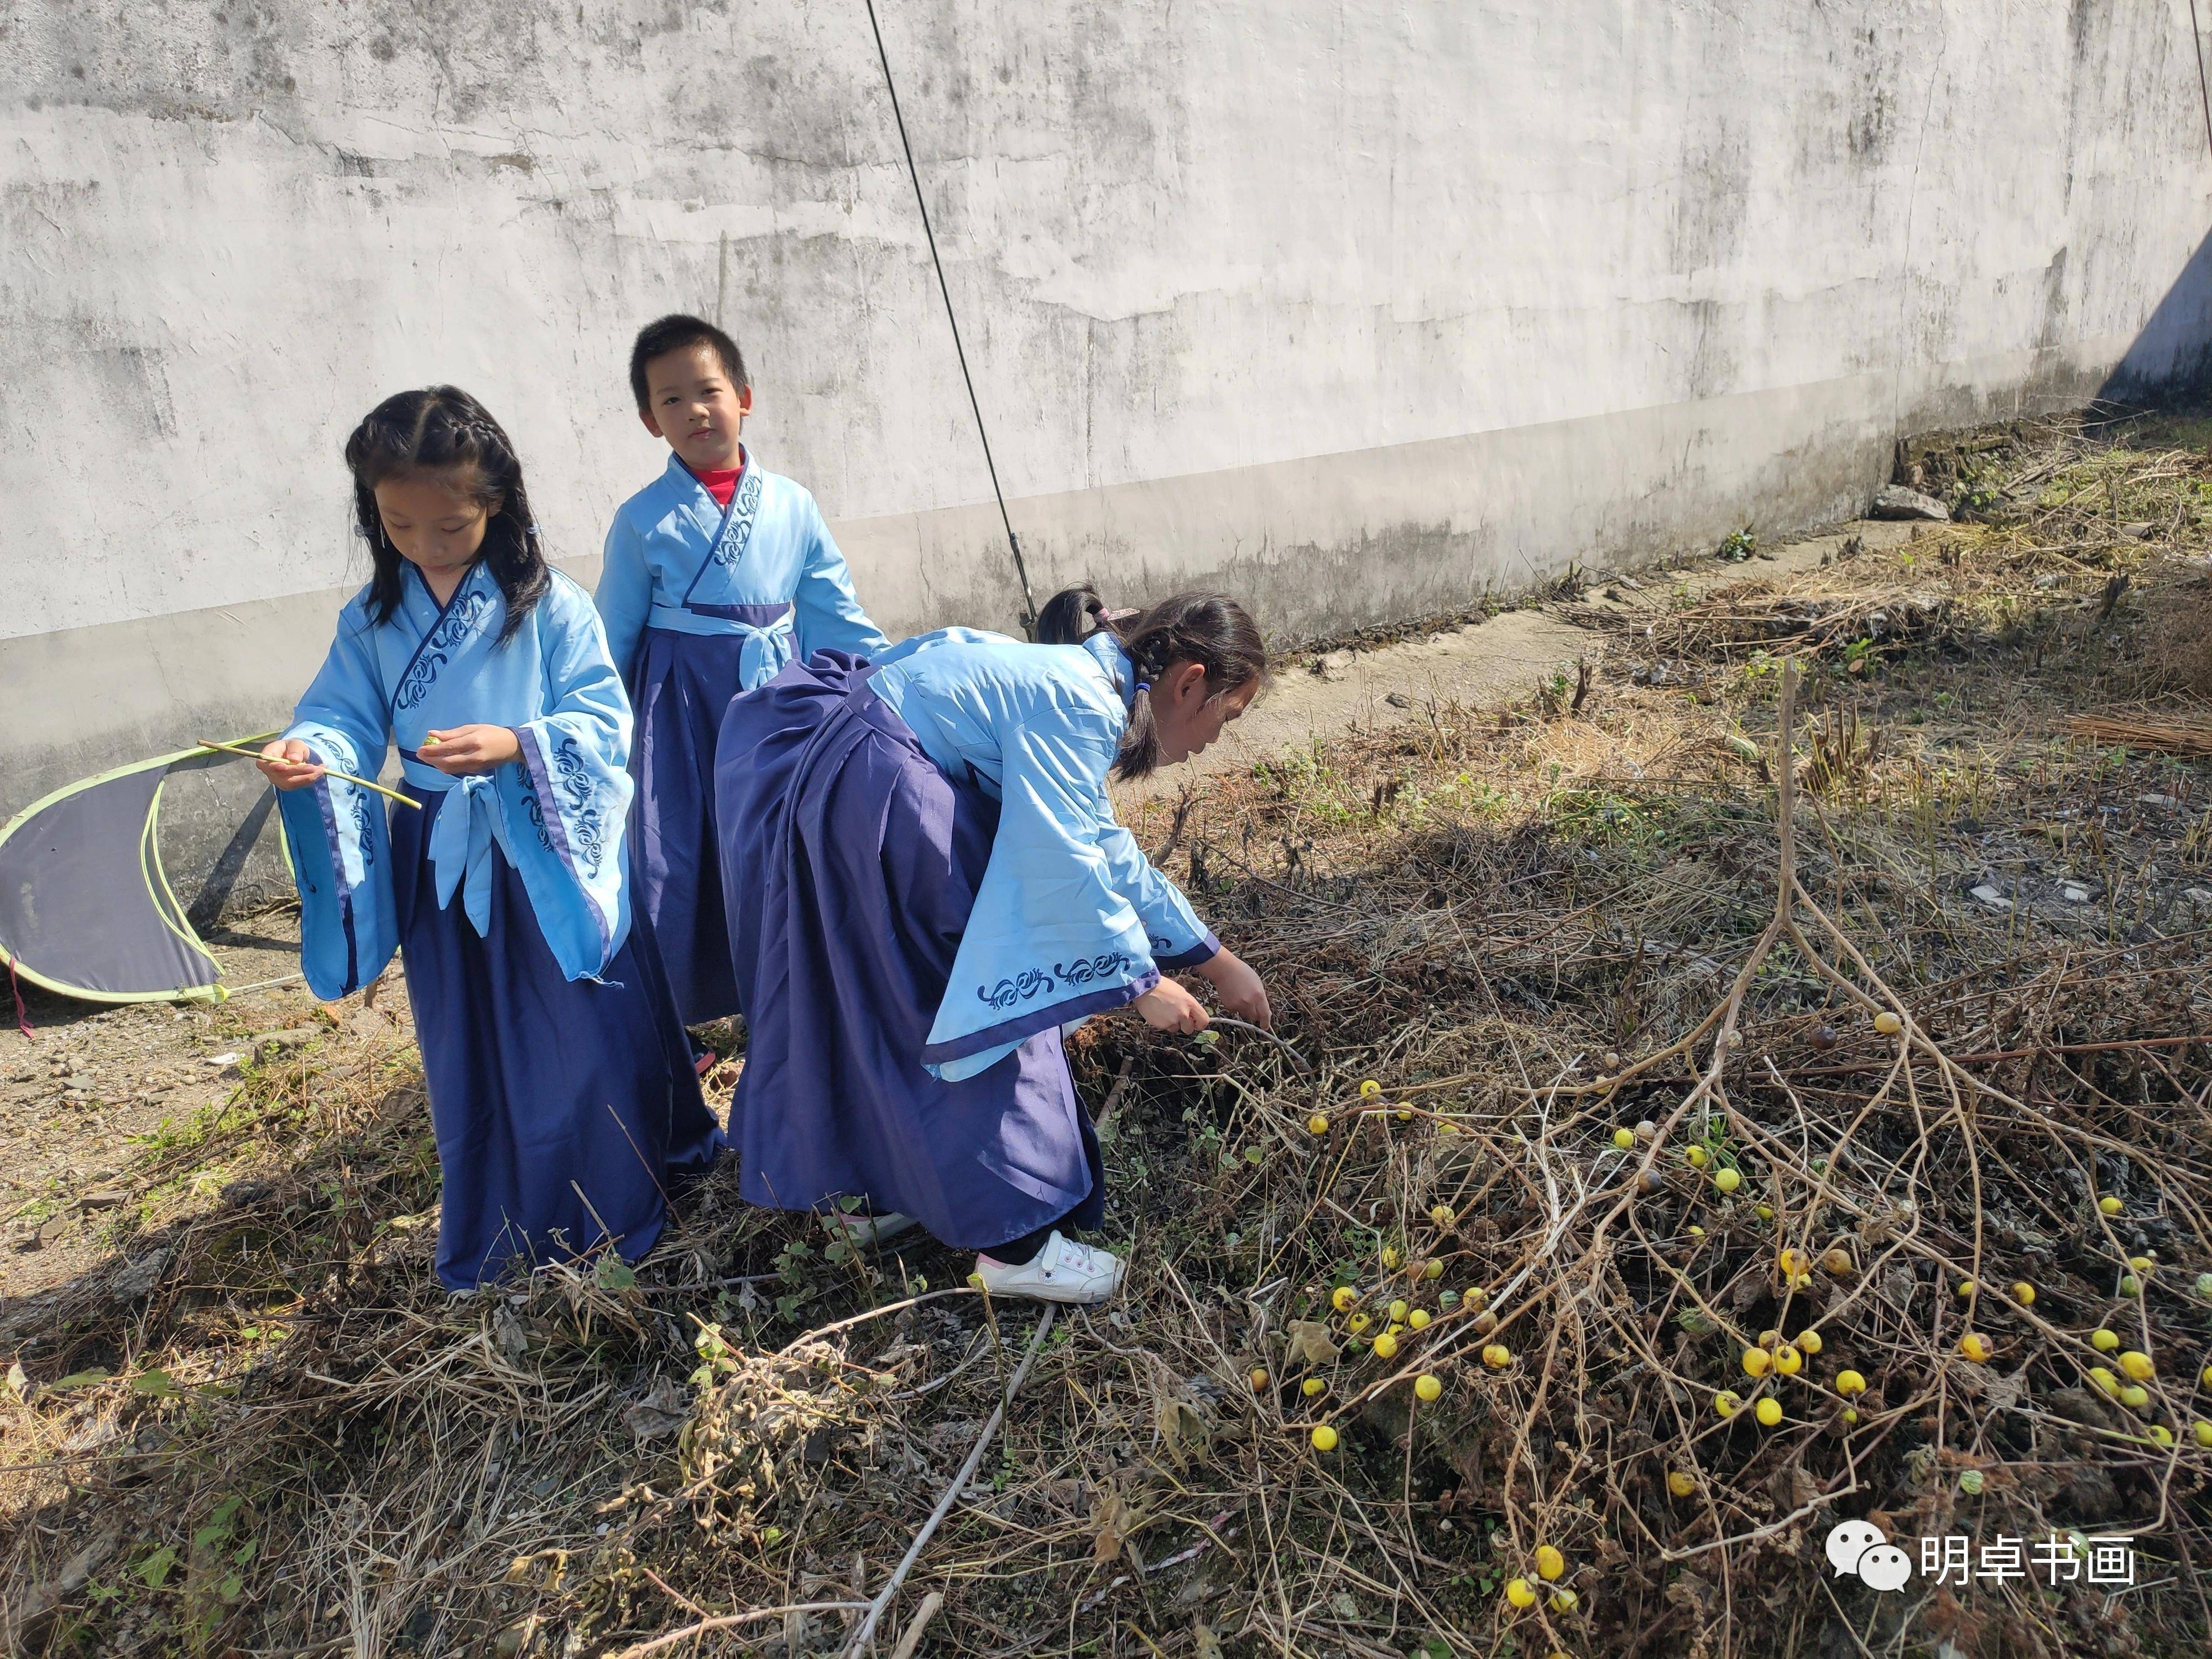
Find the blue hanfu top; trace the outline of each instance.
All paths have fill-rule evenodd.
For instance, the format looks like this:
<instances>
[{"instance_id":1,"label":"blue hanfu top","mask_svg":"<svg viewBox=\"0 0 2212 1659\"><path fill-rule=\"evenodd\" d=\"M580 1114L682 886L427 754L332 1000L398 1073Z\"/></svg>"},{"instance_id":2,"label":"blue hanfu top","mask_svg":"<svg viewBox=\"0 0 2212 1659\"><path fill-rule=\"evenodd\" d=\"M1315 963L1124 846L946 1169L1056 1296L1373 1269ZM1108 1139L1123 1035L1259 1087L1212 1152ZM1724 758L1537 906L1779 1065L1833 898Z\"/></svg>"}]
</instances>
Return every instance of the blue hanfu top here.
<instances>
[{"instance_id":1,"label":"blue hanfu top","mask_svg":"<svg viewBox=\"0 0 2212 1659\"><path fill-rule=\"evenodd\" d=\"M400 602L382 626L371 624L366 588L342 610L333 646L283 735L307 742L317 763L374 779L395 740L411 789L453 793L435 817L429 851L441 908L458 892L479 935L489 935L493 849L518 872L552 956L568 979L596 978L624 943L629 927L623 836L633 785L626 769L632 714L589 596L559 572L510 641L496 643L507 612L498 583L479 560L441 606L412 564L403 565ZM303 905L301 963L311 990L327 1000L348 994L383 971L398 942L390 838L380 796L327 775L308 789L278 793L291 861ZM480 775L456 778L422 762L418 752L428 732L477 723L506 726L517 734L521 757Z\"/></svg>"},{"instance_id":2,"label":"blue hanfu top","mask_svg":"<svg viewBox=\"0 0 2212 1659\"><path fill-rule=\"evenodd\" d=\"M946 1082L976 1076L1035 1033L1135 1000L1158 982L1160 973L1204 963L1221 948L1178 888L1154 866L1114 816L1106 781L1127 726L1133 690L1129 658L1110 635L1096 634L1080 646L1034 646L979 630L952 629L910 638L882 656L867 684L903 720L938 768L1000 802L992 853L921 1058L927 1070Z\"/></svg>"},{"instance_id":3,"label":"blue hanfu top","mask_svg":"<svg viewBox=\"0 0 2212 1659\"><path fill-rule=\"evenodd\" d=\"M845 562L811 495L796 482L763 469L745 449L740 478L725 509L673 453L663 476L622 504L609 530L596 599L614 662L629 676L645 628L743 639L742 689L756 689L795 657L803 661L823 647L873 659L889 642L862 611Z\"/></svg>"}]
</instances>

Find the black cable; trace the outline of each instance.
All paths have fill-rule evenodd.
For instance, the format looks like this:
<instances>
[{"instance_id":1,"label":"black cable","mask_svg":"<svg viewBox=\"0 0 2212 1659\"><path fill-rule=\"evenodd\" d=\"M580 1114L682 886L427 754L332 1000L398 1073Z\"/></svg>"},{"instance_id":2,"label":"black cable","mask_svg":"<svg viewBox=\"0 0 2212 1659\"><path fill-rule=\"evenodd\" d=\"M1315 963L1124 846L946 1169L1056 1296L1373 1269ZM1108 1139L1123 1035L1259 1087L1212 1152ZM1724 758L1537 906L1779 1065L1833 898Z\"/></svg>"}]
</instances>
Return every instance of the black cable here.
<instances>
[{"instance_id":1,"label":"black cable","mask_svg":"<svg viewBox=\"0 0 2212 1659\"><path fill-rule=\"evenodd\" d=\"M1024 632L1033 637L1036 608L1018 540L1013 532L959 331L897 95L873 0L866 0L866 8L902 147L961 370L981 443L988 469L1019 581L1025 609L1021 619Z\"/></svg>"},{"instance_id":2,"label":"black cable","mask_svg":"<svg viewBox=\"0 0 2212 1659\"><path fill-rule=\"evenodd\" d=\"M2199 72L2200 96L2205 116L2209 147L2212 147L2212 88L2208 88L2202 45L2202 34L2198 24L2196 0L2189 0L2192 29L2192 50Z\"/></svg>"}]
</instances>

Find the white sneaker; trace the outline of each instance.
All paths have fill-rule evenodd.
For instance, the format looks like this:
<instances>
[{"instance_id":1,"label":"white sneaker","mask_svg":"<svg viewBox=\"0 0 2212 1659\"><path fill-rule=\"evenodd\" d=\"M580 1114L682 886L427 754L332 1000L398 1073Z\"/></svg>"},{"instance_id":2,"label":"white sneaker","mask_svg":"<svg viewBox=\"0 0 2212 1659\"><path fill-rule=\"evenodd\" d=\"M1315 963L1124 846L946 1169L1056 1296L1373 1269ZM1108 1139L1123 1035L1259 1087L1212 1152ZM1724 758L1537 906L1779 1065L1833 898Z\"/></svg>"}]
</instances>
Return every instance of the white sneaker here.
<instances>
[{"instance_id":1,"label":"white sneaker","mask_svg":"<svg viewBox=\"0 0 2212 1659\"><path fill-rule=\"evenodd\" d=\"M880 1244L919 1225L916 1218L899 1212L888 1212L873 1216L838 1212L824 1217L825 1225L833 1235L842 1235L849 1243L862 1247Z\"/></svg>"},{"instance_id":2,"label":"white sneaker","mask_svg":"<svg viewBox=\"0 0 2212 1659\"><path fill-rule=\"evenodd\" d=\"M1055 1229L1032 1261L1018 1265L1001 1263L979 1253L975 1269L988 1293L1070 1304L1092 1305L1109 1300L1121 1285L1127 1263L1106 1250L1067 1240Z\"/></svg>"}]
</instances>

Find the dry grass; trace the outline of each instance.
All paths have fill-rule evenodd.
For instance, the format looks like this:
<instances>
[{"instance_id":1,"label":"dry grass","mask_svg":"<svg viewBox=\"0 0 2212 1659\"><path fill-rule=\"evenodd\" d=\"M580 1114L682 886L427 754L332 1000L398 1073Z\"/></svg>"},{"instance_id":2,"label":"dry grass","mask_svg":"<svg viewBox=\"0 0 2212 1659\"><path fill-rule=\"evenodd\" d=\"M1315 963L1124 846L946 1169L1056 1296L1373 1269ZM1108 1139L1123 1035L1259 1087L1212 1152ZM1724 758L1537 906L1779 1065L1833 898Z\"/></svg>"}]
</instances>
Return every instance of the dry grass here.
<instances>
[{"instance_id":1,"label":"dry grass","mask_svg":"<svg viewBox=\"0 0 2212 1659\"><path fill-rule=\"evenodd\" d=\"M1138 828L1269 981L1310 1077L1245 1034L1164 1042L1124 1018L1093 1022L1072 1053L1108 1152L1111 1227L1134 1261L1121 1304L1054 1322L966 1290L963 1263L929 1244L861 1259L712 1183L639 1272L591 1262L458 1304L437 1292L427 1263L435 1168L410 1048L333 1037L262 1067L191 1143L149 1151L145 1178L253 1182L121 1236L113 1274L83 1283L0 1413L8 1606L31 1653L836 1653L977 1446L983 1454L888 1610L880 1650L929 1611L919 1651L939 1654L1741 1654L2203 1652L2212 1512L2191 1426L2207 1403L2212 1066L2211 854L2202 766L2069 739L2068 716L2141 692L2144 629L2203 533L2212 470L2172 426L2069 422L1974 452L1990 521L1593 633L1604 658L1576 714L1564 680L1502 714L1444 706L1155 807ZM1979 1580L1884 1597L1828 1573L1820 1546L1832 1519L1874 1514L1899 1538L2131 1532L2136 1589ZM2107 1327L2155 1362L2139 1409L2104 1396L2089 1333ZM1573 1606L1504 1601L1543 1545L1559 1550ZM1742 1355L1813 1328L1821 1343L1791 1375L1746 1376ZM1783 650L1805 659L1790 769L1775 765ZM1396 1300L1430 1316L1376 1355Z\"/></svg>"}]
</instances>

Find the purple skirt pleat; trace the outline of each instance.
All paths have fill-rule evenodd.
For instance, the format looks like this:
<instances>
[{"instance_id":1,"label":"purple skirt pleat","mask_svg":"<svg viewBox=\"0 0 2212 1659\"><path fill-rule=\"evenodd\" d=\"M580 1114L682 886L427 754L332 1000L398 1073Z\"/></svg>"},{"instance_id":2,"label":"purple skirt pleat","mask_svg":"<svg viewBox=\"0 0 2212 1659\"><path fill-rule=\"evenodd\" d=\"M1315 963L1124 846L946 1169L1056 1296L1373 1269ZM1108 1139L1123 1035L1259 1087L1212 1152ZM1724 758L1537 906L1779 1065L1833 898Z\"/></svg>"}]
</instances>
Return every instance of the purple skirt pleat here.
<instances>
[{"instance_id":1,"label":"purple skirt pleat","mask_svg":"<svg viewBox=\"0 0 2212 1659\"><path fill-rule=\"evenodd\" d=\"M639 1259L659 1240L672 1189L711 1168L722 1146L720 1128L704 1103L646 917L634 914L630 934L597 982L565 979L545 942L519 873L495 850L489 937L478 936L458 895L441 909L427 848L446 794L423 792L422 811L392 808L391 832L404 969L442 1172L437 1273L449 1289L466 1289L498 1276L513 1262L566 1260L611 1239L623 1258Z\"/></svg>"},{"instance_id":2,"label":"purple skirt pleat","mask_svg":"<svg viewBox=\"0 0 2212 1659\"><path fill-rule=\"evenodd\" d=\"M1098 1146L1073 1086L1057 1028L1037 1034L983 1074L954 1084L934 1079L919 1060L990 854L999 810L977 787L946 778L895 713L864 684L864 664L826 650L731 703L720 734L716 774L725 890L746 896L731 915L732 954L748 1025L748 1051L730 1117L746 1200L786 1210L815 1209L848 1196L915 1217L944 1243L984 1250L1064 1218L1070 1227L1096 1227L1103 1210Z\"/></svg>"},{"instance_id":3,"label":"purple skirt pleat","mask_svg":"<svg viewBox=\"0 0 2212 1659\"><path fill-rule=\"evenodd\" d=\"M632 811L633 909L650 918L679 1015L685 1025L697 1024L739 1012L719 860L714 773L717 731L730 702L741 692L742 638L728 635L691 635L649 627L644 631L629 680L636 725L630 769L637 787Z\"/></svg>"}]
</instances>

